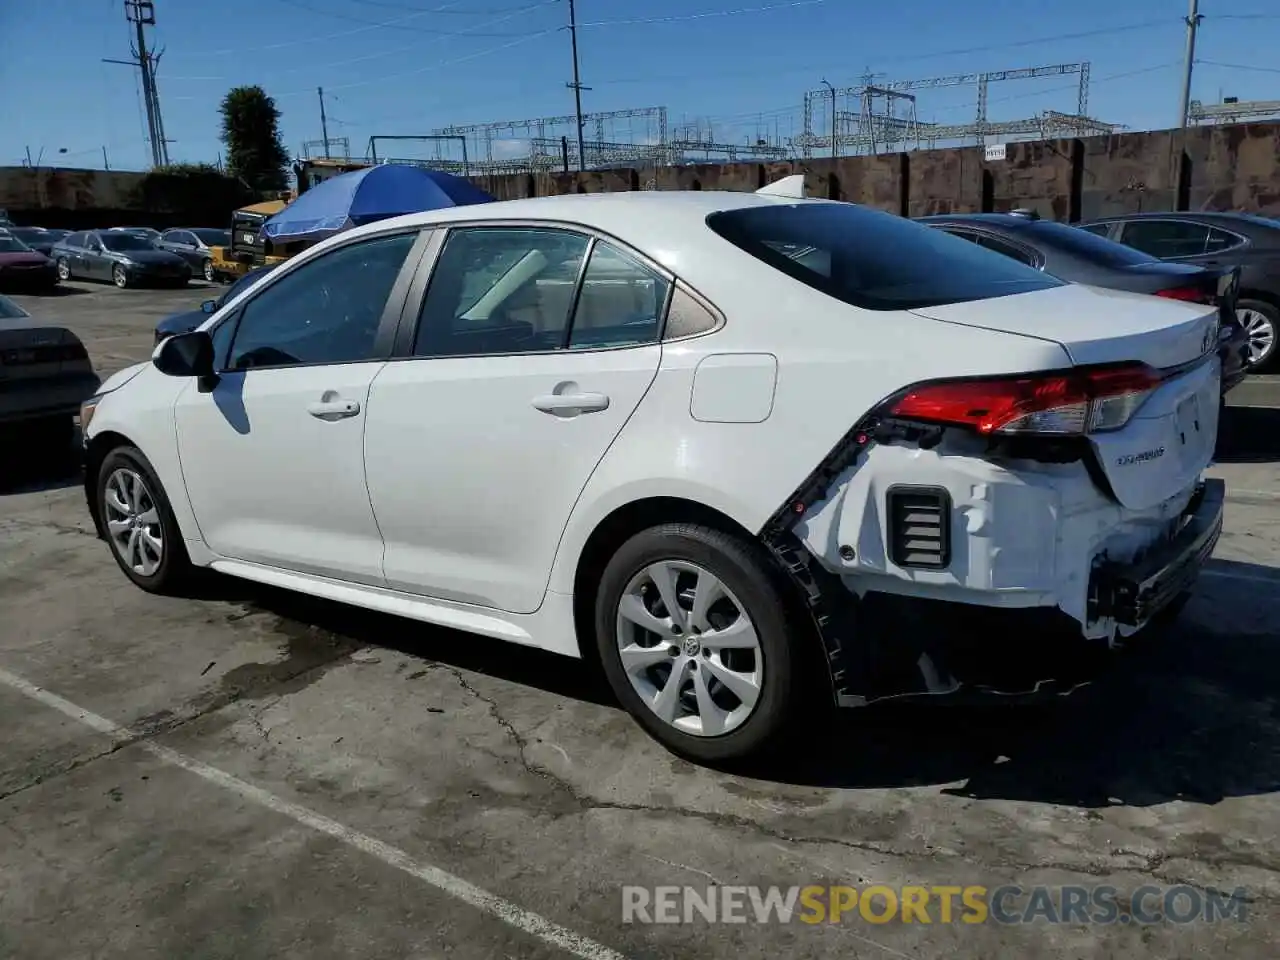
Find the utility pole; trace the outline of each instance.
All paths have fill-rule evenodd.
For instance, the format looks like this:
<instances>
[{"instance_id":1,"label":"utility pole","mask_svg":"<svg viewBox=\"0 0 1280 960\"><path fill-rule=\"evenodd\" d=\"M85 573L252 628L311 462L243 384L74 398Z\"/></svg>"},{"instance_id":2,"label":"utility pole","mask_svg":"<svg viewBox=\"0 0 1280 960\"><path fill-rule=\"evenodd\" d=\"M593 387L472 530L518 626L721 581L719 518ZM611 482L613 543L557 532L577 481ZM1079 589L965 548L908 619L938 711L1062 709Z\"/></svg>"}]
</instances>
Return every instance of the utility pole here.
<instances>
[{"instance_id":1,"label":"utility pole","mask_svg":"<svg viewBox=\"0 0 1280 960\"><path fill-rule=\"evenodd\" d=\"M330 155L330 143L327 128L327 120L326 116L324 95L322 86L317 88L319 100L320 112L320 118L322 129L322 136L326 160Z\"/></svg>"},{"instance_id":2,"label":"utility pole","mask_svg":"<svg viewBox=\"0 0 1280 960\"><path fill-rule=\"evenodd\" d=\"M1185 58L1182 89L1180 104L1180 117L1179 128L1185 128L1188 124L1189 107L1191 98L1192 75L1195 56L1195 47L1198 28L1203 18L1198 11L1198 0L1190 0L1189 13L1186 19L1187 28Z\"/></svg>"},{"instance_id":3,"label":"utility pole","mask_svg":"<svg viewBox=\"0 0 1280 960\"><path fill-rule=\"evenodd\" d=\"M574 90L578 153L578 171L584 170L584 143L583 130L584 124L581 100L581 92L590 88L584 87L580 80L577 38L577 30L575 4L575 0L568 0L569 12L569 28L571 36L573 79L567 86Z\"/></svg>"},{"instance_id":4,"label":"utility pole","mask_svg":"<svg viewBox=\"0 0 1280 960\"><path fill-rule=\"evenodd\" d=\"M146 45L145 26L155 26L154 0L124 0L126 19L135 26L135 37L132 49L133 59L128 61L103 58L105 62L139 68L148 129L148 138L150 142L153 166L168 165L167 141L164 130L154 69L162 54L149 52Z\"/></svg>"},{"instance_id":5,"label":"utility pole","mask_svg":"<svg viewBox=\"0 0 1280 960\"><path fill-rule=\"evenodd\" d=\"M821 83L825 85L829 90L831 94L832 105L831 110L831 155L833 160L837 159L838 142L837 131L837 98L834 86L826 80L822 78Z\"/></svg>"}]
</instances>

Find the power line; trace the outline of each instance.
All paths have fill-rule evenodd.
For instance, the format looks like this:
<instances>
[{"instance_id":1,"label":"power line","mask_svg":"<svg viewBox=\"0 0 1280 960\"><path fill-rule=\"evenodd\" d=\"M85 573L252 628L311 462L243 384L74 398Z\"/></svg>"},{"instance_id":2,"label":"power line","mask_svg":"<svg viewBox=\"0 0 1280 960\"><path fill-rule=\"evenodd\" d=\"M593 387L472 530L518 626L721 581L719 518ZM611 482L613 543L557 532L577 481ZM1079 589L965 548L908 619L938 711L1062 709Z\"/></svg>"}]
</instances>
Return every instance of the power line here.
<instances>
[{"instance_id":1,"label":"power line","mask_svg":"<svg viewBox=\"0 0 1280 960\"><path fill-rule=\"evenodd\" d=\"M504 33L481 33L464 30L441 30L413 25L384 23L376 24L366 19L313 7L298 0L278 0L285 4L318 15L369 26L384 26L388 29L446 37L455 36L496 37L510 37L519 35L508 32Z\"/></svg>"},{"instance_id":2,"label":"power line","mask_svg":"<svg viewBox=\"0 0 1280 960\"><path fill-rule=\"evenodd\" d=\"M1280 74L1280 68L1241 64L1228 63L1211 60L1197 59L1196 63L1202 65L1213 66L1228 69L1260 72L1274 74Z\"/></svg>"},{"instance_id":3,"label":"power line","mask_svg":"<svg viewBox=\"0 0 1280 960\"><path fill-rule=\"evenodd\" d=\"M526 9L522 6L509 6L500 8L456 10L452 9L434 11L438 13L453 15L488 15L506 13ZM390 2L386 0L350 0L348 1L370 6L391 9L415 11L423 11L422 7L402 3Z\"/></svg>"},{"instance_id":4,"label":"power line","mask_svg":"<svg viewBox=\"0 0 1280 960\"><path fill-rule=\"evenodd\" d=\"M300 73L312 73L374 60L383 60L394 54L407 51L421 52L425 47L442 42L446 39L441 37L399 47L382 49L374 53L317 64L313 63L303 67L285 69L262 74L266 76L281 76ZM540 0L540 2L520 7L516 11L484 21L459 31L453 37L472 36L471 30L507 21L528 12L558 4L561 0ZM181 77L169 79L193 82L236 82L236 78L221 76L205 76L201 77ZM551 31L545 30L535 35L541 35ZM505 49L507 45L500 45L497 49ZM283 96L301 95L300 93L281 95ZM177 98L191 100L196 97Z\"/></svg>"},{"instance_id":5,"label":"power line","mask_svg":"<svg viewBox=\"0 0 1280 960\"><path fill-rule=\"evenodd\" d=\"M578 27L593 27L684 22L705 19L769 12L826 3L828 0L789 0L781 2L754 7L665 16L641 18L623 18L580 23Z\"/></svg>"},{"instance_id":6,"label":"power line","mask_svg":"<svg viewBox=\"0 0 1280 960\"><path fill-rule=\"evenodd\" d=\"M1070 33L1063 33L1000 43L945 50L894 58L894 63L920 62L978 53L982 53L1138 31L1159 27L1181 25L1182 21L1174 18L1163 18L1158 20L1148 20L1106 28ZM597 85L663 82L679 82L708 78L705 74L657 77L640 77L596 80ZM716 77L726 78L759 76L761 69L769 69L766 62L749 71L715 73ZM811 75L822 70L812 64L779 73L775 71L774 76ZM840 64L840 69L847 69L847 61Z\"/></svg>"}]
</instances>

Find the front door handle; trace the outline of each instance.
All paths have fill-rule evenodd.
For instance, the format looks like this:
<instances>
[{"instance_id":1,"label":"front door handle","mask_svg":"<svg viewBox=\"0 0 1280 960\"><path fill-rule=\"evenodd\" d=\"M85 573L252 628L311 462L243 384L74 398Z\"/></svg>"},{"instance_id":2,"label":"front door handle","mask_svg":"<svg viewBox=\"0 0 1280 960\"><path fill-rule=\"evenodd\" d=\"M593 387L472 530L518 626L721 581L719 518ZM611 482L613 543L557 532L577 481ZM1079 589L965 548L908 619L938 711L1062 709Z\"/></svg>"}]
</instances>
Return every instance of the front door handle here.
<instances>
[{"instance_id":1,"label":"front door handle","mask_svg":"<svg viewBox=\"0 0 1280 960\"><path fill-rule=\"evenodd\" d=\"M532 402L534 407L540 411L564 416L590 412L598 412L608 409L611 400L607 395L599 393L566 393L564 394L552 394L536 397Z\"/></svg>"},{"instance_id":2,"label":"front door handle","mask_svg":"<svg viewBox=\"0 0 1280 960\"><path fill-rule=\"evenodd\" d=\"M325 421L336 421L355 416L359 413L361 408L359 403L353 400L338 399L334 393L330 392L324 395L321 400L308 405L307 412L312 416Z\"/></svg>"}]
</instances>

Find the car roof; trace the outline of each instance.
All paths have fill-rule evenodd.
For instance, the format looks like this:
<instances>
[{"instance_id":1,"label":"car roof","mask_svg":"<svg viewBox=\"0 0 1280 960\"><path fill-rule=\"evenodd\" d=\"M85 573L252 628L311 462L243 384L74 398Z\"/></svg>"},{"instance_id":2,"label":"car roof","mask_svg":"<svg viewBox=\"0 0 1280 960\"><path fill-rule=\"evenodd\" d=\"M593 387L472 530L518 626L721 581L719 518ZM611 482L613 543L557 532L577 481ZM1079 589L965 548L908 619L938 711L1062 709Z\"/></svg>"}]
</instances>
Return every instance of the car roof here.
<instances>
[{"instance_id":1,"label":"car roof","mask_svg":"<svg viewBox=\"0 0 1280 960\"><path fill-rule=\"evenodd\" d=\"M637 191L627 192L562 195L502 201L413 213L372 223L337 234L312 248L318 250L361 236L402 227L417 227L484 219L542 221L555 221L578 225L616 236L672 268L675 252L699 241L698 227L704 226L707 217L714 213L745 208L834 203L827 200L793 198L732 191ZM709 229L704 232L708 244L717 239Z\"/></svg>"}]
</instances>

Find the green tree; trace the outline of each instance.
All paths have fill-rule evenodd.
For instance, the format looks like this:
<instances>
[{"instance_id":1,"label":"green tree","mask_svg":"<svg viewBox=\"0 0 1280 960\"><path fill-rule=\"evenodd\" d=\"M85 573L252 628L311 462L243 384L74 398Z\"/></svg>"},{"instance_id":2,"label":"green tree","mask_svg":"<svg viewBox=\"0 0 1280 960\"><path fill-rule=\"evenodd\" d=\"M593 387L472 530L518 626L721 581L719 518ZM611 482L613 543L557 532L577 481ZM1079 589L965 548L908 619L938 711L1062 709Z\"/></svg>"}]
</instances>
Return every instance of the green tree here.
<instances>
[{"instance_id":1,"label":"green tree","mask_svg":"<svg viewBox=\"0 0 1280 960\"><path fill-rule=\"evenodd\" d=\"M271 97L259 86L242 86L231 89L225 96L221 104L222 126L222 139L227 151L227 169L230 174L240 178L253 189L259 191L273 191L287 189L289 158L279 130L280 113Z\"/></svg>"}]
</instances>

